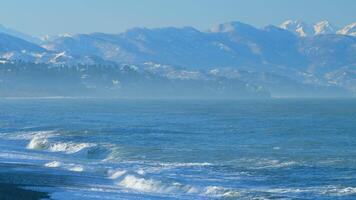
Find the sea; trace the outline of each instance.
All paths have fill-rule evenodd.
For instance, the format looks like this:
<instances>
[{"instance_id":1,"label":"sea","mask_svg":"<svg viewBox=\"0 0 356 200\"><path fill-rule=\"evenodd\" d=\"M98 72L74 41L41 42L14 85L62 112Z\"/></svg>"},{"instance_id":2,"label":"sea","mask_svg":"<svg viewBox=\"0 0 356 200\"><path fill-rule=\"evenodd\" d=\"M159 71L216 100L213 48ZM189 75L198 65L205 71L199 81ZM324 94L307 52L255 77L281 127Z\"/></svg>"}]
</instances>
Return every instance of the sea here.
<instances>
[{"instance_id":1,"label":"sea","mask_svg":"<svg viewBox=\"0 0 356 200\"><path fill-rule=\"evenodd\" d=\"M48 193L50 199L68 200L101 199L99 200L122 199L252 199L258 200L277 199L356 199L356 99L300 99L220 100L139 100L72 98L46 98L30 99L13 98L0 100L0 183L11 184L30 190Z\"/></svg>"}]
</instances>

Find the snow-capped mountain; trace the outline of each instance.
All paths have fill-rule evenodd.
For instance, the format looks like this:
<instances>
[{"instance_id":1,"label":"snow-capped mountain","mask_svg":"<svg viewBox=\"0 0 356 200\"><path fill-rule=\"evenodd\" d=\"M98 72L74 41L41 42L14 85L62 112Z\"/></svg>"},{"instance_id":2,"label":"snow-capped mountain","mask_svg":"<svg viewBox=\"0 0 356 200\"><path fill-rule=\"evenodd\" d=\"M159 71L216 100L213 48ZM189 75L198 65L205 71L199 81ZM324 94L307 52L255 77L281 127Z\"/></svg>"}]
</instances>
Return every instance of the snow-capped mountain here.
<instances>
[{"instance_id":1,"label":"snow-capped mountain","mask_svg":"<svg viewBox=\"0 0 356 200\"><path fill-rule=\"evenodd\" d=\"M324 20L324 21L319 22L313 25L314 29L314 35L327 34L335 34L336 31L333 25L331 25L329 21Z\"/></svg>"},{"instance_id":2,"label":"snow-capped mountain","mask_svg":"<svg viewBox=\"0 0 356 200\"><path fill-rule=\"evenodd\" d=\"M287 30L301 37L306 37L312 35L314 35L314 32L313 27L312 27L306 23L301 21L295 20L288 20L284 22L280 25L280 28Z\"/></svg>"},{"instance_id":3,"label":"snow-capped mountain","mask_svg":"<svg viewBox=\"0 0 356 200\"><path fill-rule=\"evenodd\" d=\"M19 61L35 63L47 63L59 65L65 65L86 64L90 64L103 63L108 64L111 62L103 60L99 57L86 55L81 56L68 54L67 52L63 51L52 51L35 44L14 36L4 33L0 33L0 60L5 61Z\"/></svg>"},{"instance_id":4,"label":"snow-capped mountain","mask_svg":"<svg viewBox=\"0 0 356 200\"><path fill-rule=\"evenodd\" d=\"M172 27L151 29L143 28L135 28L119 34L94 33L90 34L64 34L43 40L41 46L4 33L0 34L0 63L11 63L15 64L20 61L34 64L35 68L41 68L41 63L50 68L60 67L77 75L75 84L83 84L90 88L100 87L109 88L118 88L126 84L135 85L134 80L143 82L141 86L152 84L148 80L163 81L165 85L169 82L179 82L180 88L186 88L190 84L200 84L208 82L213 91L217 91L218 81L227 80L221 87L227 87L226 83L240 85L241 91L247 89L241 85L248 85L255 89L261 87L269 91L274 95L281 96L297 94L303 96L324 96L336 94L343 95L356 94L356 87L352 86L356 62L356 37L352 37L355 25L349 25L335 34L335 29L328 21L323 21L310 26L301 22L289 20L280 27L270 25L262 28L257 28L253 26L239 22L226 23L215 26L208 31L200 31L191 27L176 28ZM44 73L56 73L47 69L38 69ZM97 80L105 81L105 86L99 86ZM85 66L90 68L93 73L85 73ZM60 71L64 77L66 71ZM111 72L118 76L110 76Z\"/></svg>"},{"instance_id":5,"label":"snow-capped mountain","mask_svg":"<svg viewBox=\"0 0 356 200\"><path fill-rule=\"evenodd\" d=\"M355 22L353 23L352 23L346 26L338 31L336 32L339 34L345 35L356 36L356 22Z\"/></svg>"},{"instance_id":6,"label":"snow-capped mountain","mask_svg":"<svg viewBox=\"0 0 356 200\"><path fill-rule=\"evenodd\" d=\"M339 67L334 63L353 64L355 57L351 54L356 54L355 43L355 38L349 38L342 35L333 34L329 37L298 37L289 31L273 26L268 26L260 30L250 25L239 22L230 22L213 27L211 31L203 32L190 27L180 28L164 28L154 29L136 28L120 34L108 34L100 33L63 36L43 44L43 48L57 52L65 52L70 55L79 57L94 56L115 63L129 63L134 64L148 62L152 62L176 66L200 69L219 67L236 67L248 70L260 70L267 71L287 68L308 69L313 62L313 69L325 66ZM332 26L327 22L317 23L316 28L322 36L330 30ZM346 51L332 46L343 44ZM321 55L326 56L324 61L319 63ZM329 52L330 48L336 51L327 54L322 52ZM333 41L339 41L336 45Z\"/></svg>"},{"instance_id":7,"label":"snow-capped mountain","mask_svg":"<svg viewBox=\"0 0 356 200\"><path fill-rule=\"evenodd\" d=\"M287 20L280 25L280 28L287 30L299 36L300 37L309 37L322 34L333 34L337 33L335 28L329 21L325 20L311 25L305 22L300 21L296 20Z\"/></svg>"},{"instance_id":8,"label":"snow-capped mountain","mask_svg":"<svg viewBox=\"0 0 356 200\"><path fill-rule=\"evenodd\" d=\"M300 37L310 37L318 35L327 34L339 34L352 36L356 36L356 22L354 22L348 25L343 28L338 30L337 28L328 21L326 20L310 25L307 23L296 20L288 20L284 22L278 27L287 30L299 36Z\"/></svg>"},{"instance_id":9,"label":"snow-capped mountain","mask_svg":"<svg viewBox=\"0 0 356 200\"><path fill-rule=\"evenodd\" d=\"M37 45L24 40L4 33L0 33L0 57L1 59L10 60L20 60L24 61L33 62L38 58L42 57L47 51L47 50Z\"/></svg>"}]
</instances>

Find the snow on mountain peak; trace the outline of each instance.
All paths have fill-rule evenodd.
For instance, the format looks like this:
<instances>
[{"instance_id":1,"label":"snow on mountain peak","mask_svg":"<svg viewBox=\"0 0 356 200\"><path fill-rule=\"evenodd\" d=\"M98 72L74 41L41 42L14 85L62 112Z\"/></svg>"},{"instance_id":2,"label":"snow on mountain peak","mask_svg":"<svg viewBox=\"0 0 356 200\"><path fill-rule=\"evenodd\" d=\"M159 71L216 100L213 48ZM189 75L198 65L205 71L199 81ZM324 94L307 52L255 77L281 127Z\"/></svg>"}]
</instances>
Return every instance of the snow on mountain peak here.
<instances>
[{"instance_id":1,"label":"snow on mountain peak","mask_svg":"<svg viewBox=\"0 0 356 200\"><path fill-rule=\"evenodd\" d=\"M280 25L280 28L287 30L288 30L301 37L305 37L323 34L333 34L337 33L335 28L329 21L325 20L316 23L312 25L310 25L304 22L296 20L287 20Z\"/></svg>"},{"instance_id":2,"label":"snow on mountain peak","mask_svg":"<svg viewBox=\"0 0 356 200\"><path fill-rule=\"evenodd\" d=\"M297 20L288 20L284 22L280 25L280 28L291 31L292 32L301 37L306 37L312 35L313 31L311 27L307 24L301 21Z\"/></svg>"},{"instance_id":3,"label":"snow on mountain peak","mask_svg":"<svg viewBox=\"0 0 356 200\"><path fill-rule=\"evenodd\" d=\"M356 36L356 22L354 22L346 26L338 31L337 32L338 34L347 35Z\"/></svg>"},{"instance_id":4,"label":"snow on mountain peak","mask_svg":"<svg viewBox=\"0 0 356 200\"><path fill-rule=\"evenodd\" d=\"M314 35L325 34L333 34L335 33L335 29L334 28L328 21L324 20L324 21L319 22L315 24L314 24L313 28L314 26Z\"/></svg>"}]
</instances>

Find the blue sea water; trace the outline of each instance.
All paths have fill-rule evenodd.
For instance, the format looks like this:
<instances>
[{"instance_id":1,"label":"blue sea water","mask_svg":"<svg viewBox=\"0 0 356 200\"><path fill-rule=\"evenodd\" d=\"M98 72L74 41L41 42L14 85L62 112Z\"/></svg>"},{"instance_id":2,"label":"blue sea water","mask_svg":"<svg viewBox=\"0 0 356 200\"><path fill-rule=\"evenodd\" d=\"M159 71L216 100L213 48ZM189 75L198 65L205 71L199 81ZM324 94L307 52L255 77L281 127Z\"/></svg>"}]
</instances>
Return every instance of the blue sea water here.
<instances>
[{"instance_id":1,"label":"blue sea water","mask_svg":"<svg viewBox=\"0 0 356 200\"><path fill-rule=\"evenodd\" d=\"M254 199L356 199L356 101L352 99L274 99L225 101L121 100L87 99L2 99L0 103L0 183L14 183L30 189L48 192L52 199Z\"/></svg>"}]
</instances>

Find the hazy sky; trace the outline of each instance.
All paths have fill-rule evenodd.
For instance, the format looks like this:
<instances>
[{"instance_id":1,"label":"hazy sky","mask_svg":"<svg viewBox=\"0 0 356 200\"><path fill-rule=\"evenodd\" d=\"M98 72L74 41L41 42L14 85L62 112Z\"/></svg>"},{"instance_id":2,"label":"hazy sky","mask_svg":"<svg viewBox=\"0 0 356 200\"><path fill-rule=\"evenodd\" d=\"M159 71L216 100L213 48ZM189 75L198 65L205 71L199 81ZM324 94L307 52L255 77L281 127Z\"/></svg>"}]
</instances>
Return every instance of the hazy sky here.
<instances>
[{"instance_id":1,"label":"hazy sky","mask_svg":"<svg viewBox=\"0 0 356 200\"><path fill-rule=\"evenodd\" d=\"M258 27L272 24L276 25L289 18L303 20L309 22L314 22L326 19L338 26L343 26L352 22L356 21L356 0L0 0L0 24L27 33L35 35L56 34L68 32L73 33L105 32L110 33L117 33L136 26L145 27L184 26L193 26L199 29L204 30L215 24L231 21L239 21L251 24Z\"/></svg>"}]
</instances>

